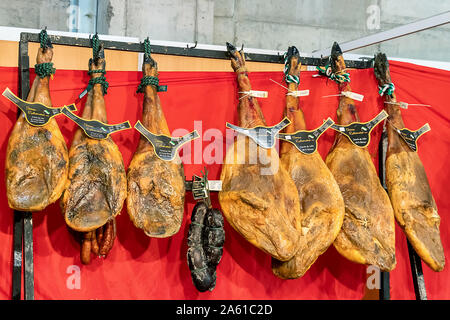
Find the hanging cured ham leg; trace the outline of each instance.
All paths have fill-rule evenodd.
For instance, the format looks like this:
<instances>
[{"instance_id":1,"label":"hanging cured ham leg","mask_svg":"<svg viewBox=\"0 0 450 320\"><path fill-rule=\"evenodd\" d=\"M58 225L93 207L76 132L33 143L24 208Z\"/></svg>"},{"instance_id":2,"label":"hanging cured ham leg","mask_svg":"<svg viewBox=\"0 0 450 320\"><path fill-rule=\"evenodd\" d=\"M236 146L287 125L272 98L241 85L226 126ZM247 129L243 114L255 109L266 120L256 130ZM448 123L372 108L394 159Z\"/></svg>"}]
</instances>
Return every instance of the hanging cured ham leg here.
<instances>
[{"instance_id":1,"label":"hanging cured ham leg","mask_svg":"<svg viewBox=\"0 0 450 320\"><path fill-rule=\"evenodd\" d=\"M416 252L429 267L435 271L443 270L445 263L445 258L439 230L440 220L424 167L417 153L408 147L396 130L405 128L394 90L388 92L384 91L385 109L389 115L387 124L388 144L386 159L386 183L396 219ZM375 56L375 75L381 89L392 87L388 61L385 54L380 53Z\"/></svg>"},{"instance_id":2,"label":"hanging cured ham leg","mask_svg":"<svg viewBox=\"0 0 450 320\"><path fill-rule=\"evenodd\" d=\"M334 245L339 253L348 259L357 263L373 265L377 266L384 271L391 271L396 266L395 251L395 224L393 210L388 195L381 185L378 175L367 148L362 148L355 145L343 134L337 133L334 144L326 159L326 163L333 174L339 186L345 202L345 214L342 228L335 241ZM360 119L352 99L342 94L337 112L337 117L339 125L347 125ZM331 60L332 72L338 76L345 71L345 64L339 45L335 43L332 49ZM349 82L340 82L339 91L351 91Z\"/></svg>"},{"instance_id":3,"label":"hanging cured ham leg","mask_svg":"<svg viewBox=\"0 0 450 320\"><path fill-rule=\"evenodd\" d=\"M49 205L59 199L66 183L68 171L68 152L66 144L55 119L51 118L48 123L42 126L32 126L25 120L25 115L22 111L11 133L8 144L5 163L7 196L9 205L12 209L23 211L41 211ZM27 101L32 102L38 102L48 107L52 107L49 89L50 76L54 70L51 63L53 55L53 47L47 39L38 50L35 70L37 74L29 93Z\"/></svg>"},{"instance_id":4,"label":"hanging cured ham leg","mask_svg":"<svg viewBox=\"0 0 450 320\"><path fill-rule=\"evenodd\" d=\"M334 241L341 228L343 222L345 209L344 202L339 187L330 171L317 151L310 154L305 154L299 151L292 143L282 141L280 154L281 162L291 176L297 187L300 202L302 233L301 245L294 258L286 262L280 262L273 258L272 263L273 273L279 277L285 279L297 278L303 276L320 255L325 252ZM307 130L304 115L299 105L298 97L291 95L286 95L286 104L285 115L292 123L285 129L285 133L292 133L302 130ZM287 69L286 81L291 92L298 90L300 70L299 53L295 47L289 47L287 54Z\"/></svg>"},{"instance_id":5,"label":"hanging cured ham leg","mask_svg":"<svg viewBox=\"0 0 450 320\"><path fill-rule=\"evenodd\" d=\"M98 250L98 254L105 255L111 249L115 234L115 226L114 217L120 213L127 193L126 176L122 156L117 146L110 137L103 139L91 139L79 128L74 137L69 153L70 164L69 169L69 176L64 193L61 199L61 205L67 225L72 229L84 233L83 237L81 255L83 263L89 263L89 246L94 253ZM105 62L102 47L98 57L90 60L89 67L93 86L89 93L82 115L85 120L96 120L107 123L106 108L103 95L107 92L100 81L94 79L101 77L104 72ZM101 241L96 240L100 237Z\"/></svg>"},{"instance_id":6,"label":"hanging cured ham leg","mask_svg":"<svg viewBox=\"0 0 450 320\"><path fill-rule=\"evenodd\" d=\"M254 141L243 135L238 135L237 139L228 150L221 173L222 189L219 193L219 200L225 217L232 227L251 243L278 260L285 261L291 259L298 250L300 243L301 225L300 208L297 190L294 183L286 170L279 163L279 156L275 148L265 149L257 146ZM265 120L257 101L254 97L240 93L238 109L240 127L249 128L257 126L265 126ZM228 50L231 56L231 65L237 76L238 92L246 92L252 90L245 65L244 52L238 52L234 46L227 44ZM257 155L256 161L249 161Z\"/></svg>"},{"instance_id":7,"label":"hanging cured ham leg","mask_svg":"<svg viewBox=\"0 0 450 320\"><path fill-rule=\"evenodd\" d=\"M185 190L185 182L183 165L177 153L173 161L166 161L158 158L151 143L145 137L141 135L138 147L128 168L128 186L127 209L131 220L137 228L142 229L147 236L161 238L170 237L178 232L183 221ZM157 79L158 74L156 62L147 54L143 64L143 72L144 76L139 91L144 93L142 125L153 134L170 136L170 132L165 119L157 92ZM150 80L147 84L145 79ZM149 84L152 80L156 82Z\"/></svg>"}]
</instances>

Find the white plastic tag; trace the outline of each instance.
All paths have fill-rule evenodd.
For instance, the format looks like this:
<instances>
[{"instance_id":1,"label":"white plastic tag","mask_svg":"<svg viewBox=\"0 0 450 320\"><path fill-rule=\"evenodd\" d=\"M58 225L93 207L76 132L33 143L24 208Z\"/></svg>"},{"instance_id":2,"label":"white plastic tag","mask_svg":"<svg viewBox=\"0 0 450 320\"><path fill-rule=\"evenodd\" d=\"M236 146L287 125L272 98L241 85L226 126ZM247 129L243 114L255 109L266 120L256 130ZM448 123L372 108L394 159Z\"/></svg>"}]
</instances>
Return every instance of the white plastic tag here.
<instances>
[{"instance_id":1,"label":"white plastic tag","mask_svg":"<svg viewBox=\"0 0 450 320\"><path fill-rule=\"evenodd\" d=\"M309 90L301 90L297 91L291 91L287 93L287 95L297 97L308 96L309 94Z\"/></svg>"},{"instance_id":2,"label":"white plastic tag","mask_svg":"<svg viewBox=\"0 0 450 320\"><path fill-rule=\"evenodd\" d=\"M364 96L362 94L354 93L356 92L346 91L342 91L341 94L345 96L354 100L361 101L363 101Z\"/></svg>"},{"instance_id":3,"label":"white plastic tag","mask_svg":"<svg viewBox=\"0 0 450 320\"><path fill-rule=\"evenodd\" d=\"M253 97L262 98L266 98L268 97L268 93L267 91L263 91L249 90L251 91L239 92L240 93L241 93L252 96Z\"/></svg>"}]
</instances>

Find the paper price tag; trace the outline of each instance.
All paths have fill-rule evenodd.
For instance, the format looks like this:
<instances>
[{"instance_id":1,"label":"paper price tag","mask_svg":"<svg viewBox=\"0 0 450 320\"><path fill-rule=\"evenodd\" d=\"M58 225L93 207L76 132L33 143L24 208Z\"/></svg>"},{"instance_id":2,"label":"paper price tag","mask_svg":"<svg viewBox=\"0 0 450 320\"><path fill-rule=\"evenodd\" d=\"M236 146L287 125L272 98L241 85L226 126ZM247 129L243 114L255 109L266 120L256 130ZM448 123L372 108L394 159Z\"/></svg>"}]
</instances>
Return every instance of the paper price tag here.
<instances>
[{"instance_id":1,"label":"paper price tag","mask_svg":"<svg viewBox=\"0 0 450 320\"><path fill-rule=\"evenodd\" d=\"M242 128L231 124L227 122L226 127L234 130L239 133L247 136L253 140L257 144L261 147L267 149L274 147L276 141L275 138L280 131L291 123L289 119L285 117L281 122L276 125L271 127L261 126L257 126L253 128Z\"/></svg>"},{"instance_id":2,"label":"paper price tag","mask_svg":"<svg viewBox=\"0 0 450 320\"><path fill-rule=\"evenodd\" d=\"M357 146L363 148L367 146L370 142L370 134L373 128L383 120L387 118L388 116L387 112L383 110L373 119L371 121L363 123L359 122L355 122L345 126L333 124L331 127L333 129L348 137L351 142Z\"/></svg>"},{"instance_id":3,"label":"paper price tag","mask_svg":"<svg viewBox=\"0 0 450 320\"><path fill-rule=\"evenodd\" d=\"M9 88L6 88L2 95L17 106L25 115L25 119L30 125L35 126L43 126L47 124L50 120L52 118L62 113L62 108L67 108L72 111L76 111L77 109L74 103L68 106L60 107L49 107L37 102L31 102L25 101L19 98L14 94L13 94Z\"/></svg>"},{"instance_id":4,"label":"paper price tag","mask_svg":"<svg viewBox=\"0 0 450 320\"><path fill-rule=\"evenodd\" d=\"M79 117L70 111L67 107L63 107L60 113L62 113L78 125L85 133L89 137L93 139L100 139L100 140L108 138L110 134L123 130L130 129L131 127L129 121L126 121L118 124L112 125L107 124L97 120L87 120Z\"/></svg>"},{"instance_id":5,"label":"paper price tag","mask_svg":"<svg viewBox=\"0 0 450 320\"><path fill-rule=\"evenodd\" d=\"M406 143L413 151L417 151L417 139L425 133L431 130L431 129L428 123L427 123L419 129L415 131L410 130L406 128L400 129L396 129L397 132L402 138Z\"/></svg>"},{"instance_id":6,"label":"paper price tag","mask_svg":"<svg viewBox=\"0 0 450 320\"><path fill-rule=\"evenodd\" d=\"M364 96L361 94L360 94L353 92L348 91L344 91L340 93L345 96L354 100L361 101L363 101Z\"/></svg>"},{"instance_id":7,"label":"paper price tag","mask_svg":"<svg viewBox=\"0 0 450 320\"><path fill-rule=\"evenodd\" d=\"M194 130L193 132L189 133L182 137L172 137L162 134L158 135L151 132L147 130L139 120L135 124L134 128L138 131L151 143L154 148L155 153L158 158L165 161L172 161L175 157L179 148L184 144L199 137L198 131Z\"/></svg>"},{"instance_id":8,"label":"paper price tag","mask_svg":"<svg viewBox=\"0 0 450 320\"><path fill-rule=\"evenodd\" d=\"M269 92L265 91L249 90L251 91L239 92L240 93L241 93L252 96L253 97L262 98L266 98L268 97L268 93Z\"/></svg>"},{"instance_id":9,"label":"paper price tag","mask_svg":"<svg viewBox=\"0 0 450 320\"><path fill-rule=\"evenodd\" d=\"M304 131L300 130L292 134L279 133L279 139L284 140L288 142L293 144L299 151L305 154L310 154L314 153L317 149L317 141L321 134L334 124L333 120L329 117L320 127L314 130L309 131L305 130Z\"/></svg>"},{"instance_id":10,"label":"paper price tag","mask_svg":"<svg viewBox=\"0 0 450 320\"><path fill-rule=\"evenodd\" d=\"M304 96L308 96L309 94L309 90L300 90L298 91L291 91L286 94L289 96L300 97Z\"/></svg>"}]
</instances>

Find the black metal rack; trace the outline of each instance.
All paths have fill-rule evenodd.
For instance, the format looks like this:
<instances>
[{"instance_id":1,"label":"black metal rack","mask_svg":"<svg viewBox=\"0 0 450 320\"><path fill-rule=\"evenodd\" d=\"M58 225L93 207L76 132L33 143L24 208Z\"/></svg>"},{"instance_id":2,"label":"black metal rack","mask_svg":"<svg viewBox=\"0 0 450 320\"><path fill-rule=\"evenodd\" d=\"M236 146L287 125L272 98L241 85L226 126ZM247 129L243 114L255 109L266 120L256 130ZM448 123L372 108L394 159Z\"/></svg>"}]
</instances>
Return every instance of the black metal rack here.
<instances>
[{"instance_id":1,"label":"black metal rack","mask_svg":"<svg viewBox=\"0 0 450 320\"><path fill-rule=\"evenodd\" d=\"M22 267L24 270L24 300L34 300L34 281L33 248L32 219L32 212L14 211L13 252L12 299L20 301L22 288L21 277ZM39 33L21 33L19 45L19 67L20 95L22 99L26 100L30 87L30 67L28 49L29 42L39 42ZM198 49L196 44L192 47L176 47L151 45L151 53L181 56L220 59L230 59L226 51ZM49 35L51 44L91 48L91 39L73 37ZM410 252L411 267L414 266L413 275L414 286L416 290L417 299L424 297L425 291L420 259L414 259ZM101 40L105 49L133 52L145 52L141 43L134 43L115 41ZM284 64L283 55L258 54L254 53L245 53L247 61ZM389 273L381 272L381 280L380 299L388 300L390 296ZM362 60L345 60L347 68L364 69L373 67L373 60L369 59ZM323 58L300 57L300 61L303 65L312 66L321 66L326 64L328 58ZM384 162L380 161L380 173L384 175ZM192 186L192 181L186 181L186 189L190 190Z\"/></svg>"}]
</instances>

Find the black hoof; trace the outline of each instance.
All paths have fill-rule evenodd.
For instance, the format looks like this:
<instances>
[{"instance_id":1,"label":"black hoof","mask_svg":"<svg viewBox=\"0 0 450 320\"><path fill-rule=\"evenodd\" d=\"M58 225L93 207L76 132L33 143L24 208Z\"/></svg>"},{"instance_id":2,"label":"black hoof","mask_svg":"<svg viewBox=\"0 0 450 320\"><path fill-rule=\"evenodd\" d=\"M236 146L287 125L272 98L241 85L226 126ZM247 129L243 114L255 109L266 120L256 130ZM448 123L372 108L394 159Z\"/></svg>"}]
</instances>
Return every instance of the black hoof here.
<instances>
[{"instance_id":1,"label":"black hoof","mask_svg":"<svg viewBox=\"0 0 450 320\"><path fill-rule=\"evenodd\" d=\"M233 54L234 54L235 50L236 52L236 47L233 45L227 42L226 43L228 53Z\"/></svg>"},{"instance_id":2,"label":"black hoof","mask_svg":"<svg viewBox=\"0 0 450 320\"><path fill-rule=\"evenodd\" d=\"M386 54L380 52L375 55L374 60L374 73L375 75L378 80L385 80L387 72L389 65L388 60Z\"/></svg>"},{"instance_id":3,"label":"black hoof","mask_svg":"<svg viewBox=\"0 0 450 320\"><path fill-rule=\"evenodd\" d=\"M292 46L288 48L287 53L287 58L290 59L295 56L295 57L299 57L299 53L298 49L294 46Z\"/></svg>"},{"instance_id":4,"label":"black hoof","mask_svg":"<svg viewBox=\"0 0 450 320\"><path fill-rule=\"evenodd\" d=\"M340 47L337 42L334 42L331 50L331 54L336 56L341 55L342 55L342 51Z\"/></svg>"}]
</instances>

